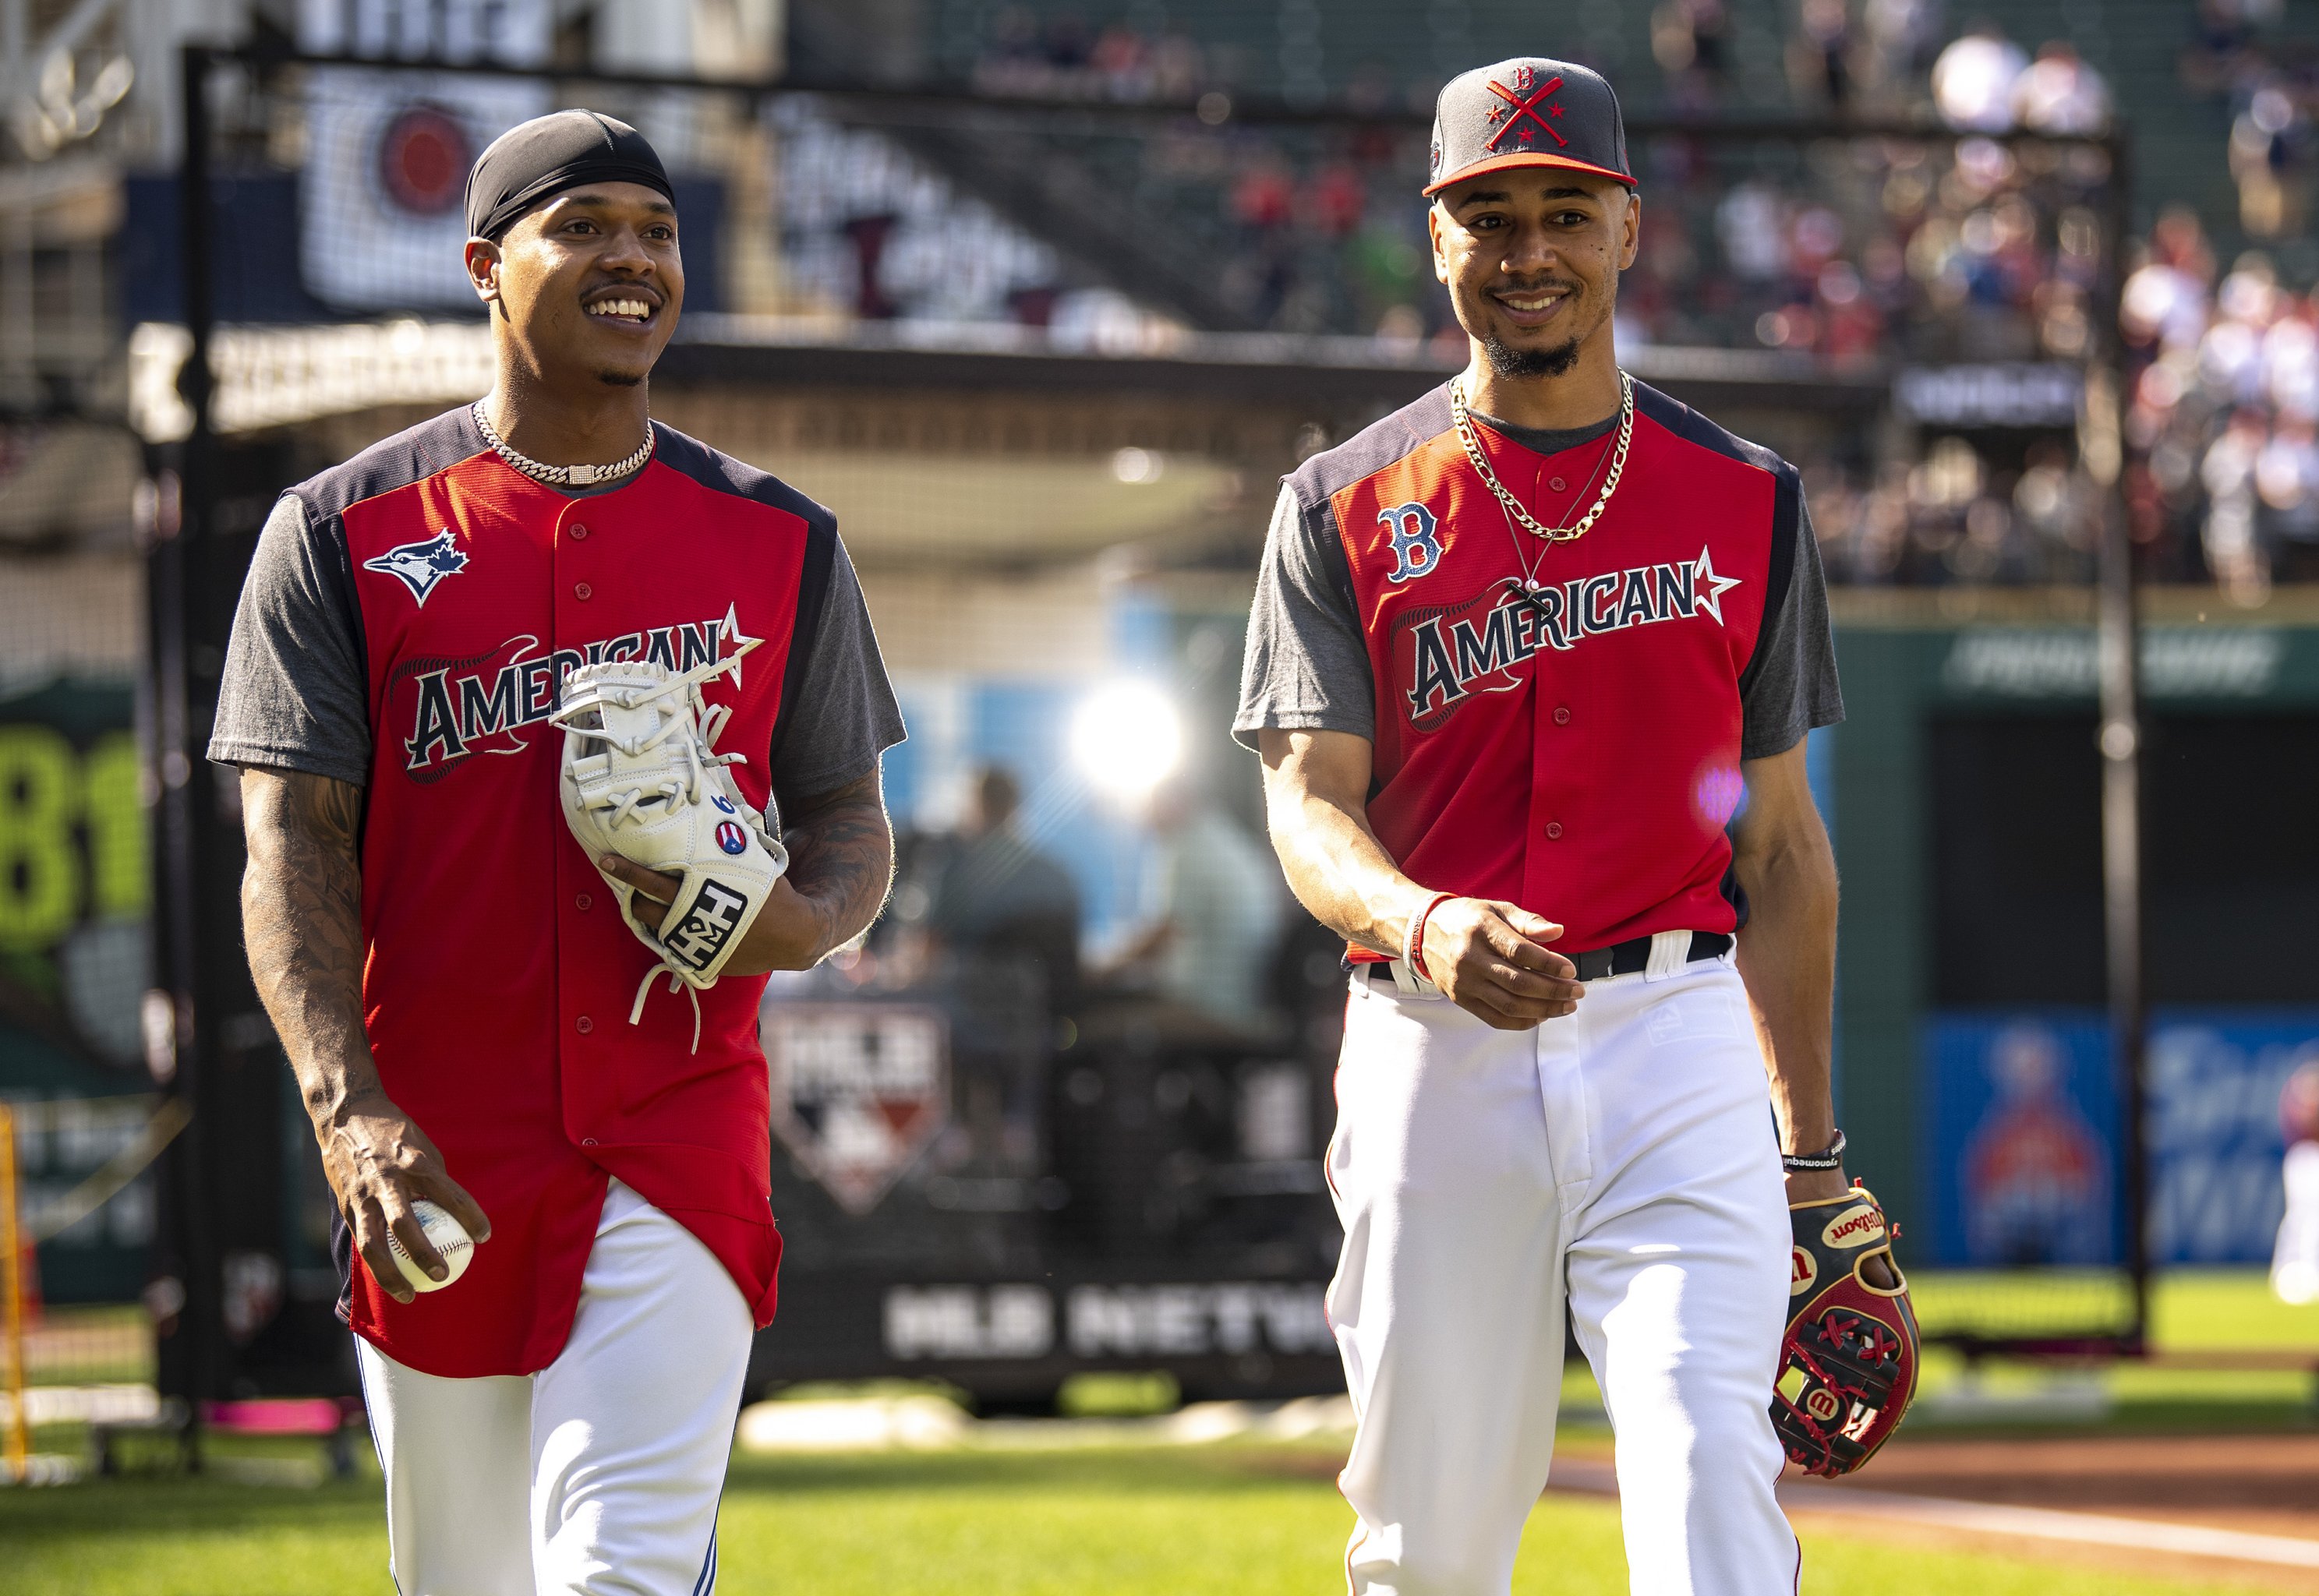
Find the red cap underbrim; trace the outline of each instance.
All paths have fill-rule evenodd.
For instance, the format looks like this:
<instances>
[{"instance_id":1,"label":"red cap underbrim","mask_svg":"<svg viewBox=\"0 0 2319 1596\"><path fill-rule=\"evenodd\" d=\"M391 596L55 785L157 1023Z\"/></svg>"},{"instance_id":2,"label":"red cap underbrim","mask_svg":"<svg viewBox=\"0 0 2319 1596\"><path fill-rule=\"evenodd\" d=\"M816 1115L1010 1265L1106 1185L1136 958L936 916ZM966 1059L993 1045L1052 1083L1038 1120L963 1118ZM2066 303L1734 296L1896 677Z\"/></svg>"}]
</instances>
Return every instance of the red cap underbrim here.
<instances>
[{"instance_id":1,"label":"red cap underbrim","mask_svg":"<svg viewBox=\"0 0 2319 1596\"><path fill-rule=\"evenodd\" d=\"M1635 190L1639 185L1630 175L1575 158L1538 151L1522 151L1494 156L1471 165L1425 187L1421 193L1429 198L1458 183L1493 172L1525 167L1547 167L1580 171L1610 178Z\"/></svg>"}]
</instances>

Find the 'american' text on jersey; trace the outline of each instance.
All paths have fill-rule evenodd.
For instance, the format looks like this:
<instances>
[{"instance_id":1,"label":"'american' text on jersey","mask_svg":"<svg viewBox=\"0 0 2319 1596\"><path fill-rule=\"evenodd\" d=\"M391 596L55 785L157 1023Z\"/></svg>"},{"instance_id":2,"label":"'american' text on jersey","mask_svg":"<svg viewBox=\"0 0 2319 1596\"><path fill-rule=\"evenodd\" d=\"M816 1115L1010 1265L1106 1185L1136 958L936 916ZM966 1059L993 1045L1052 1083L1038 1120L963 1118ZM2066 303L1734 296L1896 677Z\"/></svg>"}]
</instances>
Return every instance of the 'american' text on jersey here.
<instances>
[{"instance_id":1,"label":"'american' text on jersey","mask_svg":"<svg viewBox=\"0 0 2319 1596\"><path fill-rule=\"evenodd\" d=\"M703 622L657 628L530 657L539 640L528 635L510 639L487 655L464 661L424 661L405 678L415 693L404 741L406 770L424 781L437 777L474 753L517 751L524 743L505 734L545 722L555 708L564 679L583 664L640 658L681 672L731 653L739 633L728 616ZM389 689L397 697L404 683L397 681Z\"/></svg>"},{"instance_id":2,"label":"'american' text on jersey","mask_svg":"<svg viewBox=\"0 0 2319 1596\"><path fill-rule=\"evenodd\" d=\"M1493 690L1483 680L1527 661L1541 648L1567 651L1587 636L1707 614L1721 624L1721 595L1739 582L1717 574L1704 548L1695 561L1638 566L1523 591L1508 582L1505 597L1481 615L1462 614L1470 605L1441 610L1408 623L1410 642L1408 705L1412 721L1421 725L1437 718L1476 690L1505 690L1512 681Z\"/></svg>"}]
</instances>

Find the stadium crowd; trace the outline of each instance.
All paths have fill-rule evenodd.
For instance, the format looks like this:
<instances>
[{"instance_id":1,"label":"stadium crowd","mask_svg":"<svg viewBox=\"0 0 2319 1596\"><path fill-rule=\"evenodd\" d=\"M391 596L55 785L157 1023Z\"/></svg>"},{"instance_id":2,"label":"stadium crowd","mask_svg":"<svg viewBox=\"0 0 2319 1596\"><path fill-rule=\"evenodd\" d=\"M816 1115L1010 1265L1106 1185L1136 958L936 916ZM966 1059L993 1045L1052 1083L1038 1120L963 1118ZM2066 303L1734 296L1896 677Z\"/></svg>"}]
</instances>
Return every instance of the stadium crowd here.
<instances>
[{"instance_id":1,"label":"stadium crowd","mask_svg":"<svg viewBox=\"0 0 2319 1596\"><path fill-rule=\"evenodd\" d=\"M2073 364L2100 347L2114 270L2107 202L2114 87L2067 40L2026 46L1988 23L1954 29L1935 0L1782 0L1777 39L1758 38L1773 12L1735 0L1660 0L1649 16L1649 69L1623 71L1638 119L1659 119L1634 151L1647 197L1647 248L1621 290L1621 343L1778 351L1837 372L1901 365ZM1290 333L1369 336L1387 358L1464 347L1428 259L1421 210L1409 201L1423 170L1424 136L1405 118L1304 125L1249 122L1232 116L1234 96L1316 97L1289 72L1294 4L1281 7L1281 67L1220 29L1150 28L1020 5L947 10L982 21L943 47L980 92L997 97L1158 103L1196 107L1179 122L1028 133L1015 145L1032 164L1072 163L1206 275L1243 327ZM2241 231L2270 248L2219 271L2197 219L2175 211L2124 251L2131 523L2152 579L2217 582L2243 598L2276 581L2319 578L2319 311L2308 292L2319 255L2304 241L2318 149L2319 73L2277 38L2282 0L2195 0L2177 67L2186 103L2224 106ZM1925 426L1899 455L1859 428L1809 464L1818 522L1834 575L1853 582L2078 582L2091 574L2094 510L2066 421L2037 426ZM816 183L800 156L850 141L834 135L795 142L784 185L799 274L871 315L1015 319L1078 338L1080 322L1129 316L1125 301L1068 285L1055 251L1029 247L970 199L898 172L884 219L842 215L866 167L856 151L845 184ZM1952 136L1809 141L1697 136L1668 123L1692 113L1773 108L1937 123ZM1449 50L1440 40L1394 71L1339 61L1324 97L1358 113L1427 107ZM990 270L958 272L959 239L983 239ZM921 271L919 234L942 235L943 270ZM1746 67L1768 52L1785 68L1772 84ZM1470 8L1435 5L1425 14L1437 32Z\"/></svg>"}]
</instances>

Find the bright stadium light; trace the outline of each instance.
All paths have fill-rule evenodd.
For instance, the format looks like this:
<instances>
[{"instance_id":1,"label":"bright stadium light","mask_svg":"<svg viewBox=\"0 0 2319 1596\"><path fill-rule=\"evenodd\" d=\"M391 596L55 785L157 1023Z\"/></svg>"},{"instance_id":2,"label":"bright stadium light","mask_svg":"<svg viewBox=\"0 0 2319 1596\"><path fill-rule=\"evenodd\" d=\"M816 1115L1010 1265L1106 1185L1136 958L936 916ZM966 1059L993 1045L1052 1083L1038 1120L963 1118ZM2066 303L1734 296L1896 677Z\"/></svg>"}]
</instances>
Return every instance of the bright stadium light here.
<instances>
[{"instance_id":1,"label":"bright stadium light","mask_svg":"<svg viewBox=\"0 0 2319 1596\"><path fill-rule=\"evenodd\" d=\"M1148 681L1121 681L1097 687L1081 701L1071 720L1069 742L1072 757L1096 789L1119 800L1141 800L1178 769L1183 752L1182 725L1177 708L1167 694Z\"/></svg>"}]
</instances>

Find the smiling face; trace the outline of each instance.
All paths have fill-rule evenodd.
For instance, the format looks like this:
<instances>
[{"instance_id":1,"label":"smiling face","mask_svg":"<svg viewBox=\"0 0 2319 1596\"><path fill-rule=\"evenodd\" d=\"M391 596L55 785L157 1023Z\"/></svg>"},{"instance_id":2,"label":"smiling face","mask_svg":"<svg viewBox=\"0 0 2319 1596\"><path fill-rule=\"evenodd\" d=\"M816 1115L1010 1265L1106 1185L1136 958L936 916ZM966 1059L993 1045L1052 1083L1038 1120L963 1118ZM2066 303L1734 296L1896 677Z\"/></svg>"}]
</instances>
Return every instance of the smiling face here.
<instances>
[{"instance_id":1,"label":"smiling face","mask_svg":"<svg viewBox=\"0 0 2319 1596\"><path fill-rule=\"evenodd\" d=\"M1623 184L1603 177L1550 167L1522 167L1483 174L1442 192L1428 214L1437 275L1449 290L1457 317L1501 377L1552 376L1569 371L1591 339L1609 337L1620 273L1636 259L1640 202Z\"/></svg>"},{"instance_id":2,"label":"smiling face","mask_svg":"<svg viewBox=\"0 0 2319 1596\"><path fill-rule=\"evenodd\" d=\"M496 308L495 324L541 381L633 386L644 382L669 339L681 308L684 283L674 209L664 195L645 185L600 182L563 192L514 222L497 243L472 239L467 247L467 265L479 295Z\"/></svg>"}]
</instances>

